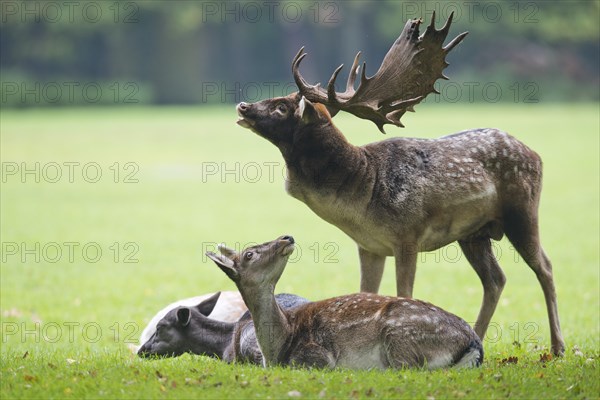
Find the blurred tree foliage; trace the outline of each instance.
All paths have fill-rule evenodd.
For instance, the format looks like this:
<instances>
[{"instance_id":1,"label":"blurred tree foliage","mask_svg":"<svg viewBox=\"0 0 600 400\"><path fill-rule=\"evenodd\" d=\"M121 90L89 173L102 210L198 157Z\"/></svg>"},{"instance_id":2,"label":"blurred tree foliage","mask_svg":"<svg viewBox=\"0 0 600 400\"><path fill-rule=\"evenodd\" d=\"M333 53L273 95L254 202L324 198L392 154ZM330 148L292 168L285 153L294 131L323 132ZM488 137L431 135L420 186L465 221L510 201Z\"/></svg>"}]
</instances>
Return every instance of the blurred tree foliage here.
<instances>
[{"instance_id":1,"label":"blurred tree foliage","mask_svg":"<svg viewBox=\"0 0 600 400\"><path fill-rule=\"evenodd\" d=\"M367 74L373 74L390 45L402 29L407 19L421 17L428 22L434 10L439 27L453 10L456 17L450 36L468 29L470 36L448 57L451 65L447 73L463 93L457 100L447 96L450 101L488 101L490 96L479 89L495 84L506 92L501 101L532 100L599 100L599 1L288 1L5 1L0 2L0 69L2 85L2 106L20 106L80 103L149 103L170 104L250 101L293 91L290 61L301 45L306 45L309 55L302 66L303 74L312 81L326 81L337 64L351 62L356 51L363 50L363 60L367 60ZM99 89L105 92L100 99L87 92ZM473 88L473 96L464 89Z\"/></svg>"}]
</instances>

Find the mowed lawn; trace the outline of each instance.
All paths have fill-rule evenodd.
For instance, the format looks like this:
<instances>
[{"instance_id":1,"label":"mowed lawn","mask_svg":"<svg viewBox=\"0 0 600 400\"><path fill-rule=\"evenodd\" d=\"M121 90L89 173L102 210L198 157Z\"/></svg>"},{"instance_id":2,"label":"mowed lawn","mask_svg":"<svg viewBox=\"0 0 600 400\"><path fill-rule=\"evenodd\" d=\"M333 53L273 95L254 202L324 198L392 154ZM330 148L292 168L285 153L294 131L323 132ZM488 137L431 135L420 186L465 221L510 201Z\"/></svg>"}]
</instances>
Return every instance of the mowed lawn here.
<instances>
[{"instance_id":1,"label":"mowed lawn","mask_svg":"<svg viewBox=\"0 0 600 400\"><path fill-rule=\"evenodd\" d=\"M599 147L598 104L511 105L422 105L403 119L407 129L387 127L388 136L436 137L473 127L497 127L509 132L537 151L544 161L544 184L540 214L542 243L554 266L560 316L567 349L564 359L549 358L549 332L543 294L534 274L515 254L506 239L496 244L496 253L508 279L485 342L485 364L476 370L406 371L291 370L283 368L264 370L256 366L228 365L206 357L188 355L168 360L140 360L128 350L152 315L170 301L235 287L203 254L221 242L237 248L291 233L299 244L276 290L316 300L357 291L359 284L358 256L354 243L339 230L322 221L305 206L285 193L283 160L274 145L237 126L234 107L48 109L42 110L3 110L0 121L2 174L1 191L1 398L253 398L257 397L354 398L378 397L459 398L596 398L600 397ZM480 281L455 244L438 251L420 255L414 294L474 322L483 295ZM361 144L386 138L370 123L342 114L335 121L352 143ZM393 263L389 260L380 293L395 295Z\"/></svg>"}]
</instances>

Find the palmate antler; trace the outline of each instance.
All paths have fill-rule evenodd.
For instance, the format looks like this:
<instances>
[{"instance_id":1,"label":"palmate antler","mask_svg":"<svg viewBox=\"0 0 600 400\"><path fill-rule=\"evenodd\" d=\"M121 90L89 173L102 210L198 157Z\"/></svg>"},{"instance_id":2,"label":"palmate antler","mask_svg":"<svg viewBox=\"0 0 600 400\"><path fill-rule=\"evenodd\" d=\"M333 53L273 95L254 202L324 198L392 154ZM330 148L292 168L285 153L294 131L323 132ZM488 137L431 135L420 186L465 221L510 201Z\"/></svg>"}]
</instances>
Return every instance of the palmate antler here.
<instances>
[{"instance_id":1,"label":"palmate antler","mask_svg":"<svg viewBox=\"0 0 600 400\"><path fill-rule=\"evenodd\" d=\"M438 78L449 79L441 73L449 64L445 61L446 54L464 39L468 32L461 33L448 44L442 47L447 36L453 19L453 12L440 30L434 27L435 11L430 22L423 35L419 36L419 26L423 21L419 19L408 20L403 30L386 55L378 71L374 76L367 79L365 69L366 63L363 64L359 86L355 91L354 86L359 68L360 51L355 57L344 92L335 92L335 81L344 64L336 69L328 82L326 91L320 84L309 85L299 72L300 61L307 55L302 47L293 60L292 67L294 78L300 93L309 100L327 105L329 109L346 111L364 119L374 122L383 134L385 123L403 127L400 119L406 111L414 111L412 107L432 92L438 93L433 85Z\"/></svg>"}]
</instances>

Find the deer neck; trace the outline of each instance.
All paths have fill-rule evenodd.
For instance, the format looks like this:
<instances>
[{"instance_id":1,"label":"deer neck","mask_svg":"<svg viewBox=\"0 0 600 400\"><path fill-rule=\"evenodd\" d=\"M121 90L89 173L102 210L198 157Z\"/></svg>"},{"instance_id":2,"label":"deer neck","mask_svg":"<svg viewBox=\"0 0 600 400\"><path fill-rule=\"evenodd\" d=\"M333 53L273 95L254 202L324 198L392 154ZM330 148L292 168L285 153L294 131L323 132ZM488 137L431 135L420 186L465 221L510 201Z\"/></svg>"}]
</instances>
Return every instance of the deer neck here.
<instances>
[{"instance_id":1,"label":"deer neck","mask_svg":"<svg viewBox=\"0 0 600 400\"><path fill-rule=\"evenodd\" d=\"M350 143L334 125L328 123L326 124L305 126L297 135L293 143L288 143L280 148L288 170L289 178L300 181L303 185L312 185L320 188L327 186L337 190L337 186L343 185L344 177L355 174L361 163L363 155L360 149Z\"/></svg>"},{"instance_id":2,"label":"deer neck","mask_svg":"<svg viewBox=\"0 0 600 400\"><path fill-rule=\"evenodd\" d=\"M280 362L279 357L284 347L291 330L289 323L286 316L277 303L274 296L274 285L265 285L257 291L245 291L240 288L240 291L244 300L247 305L252 317L258 343L263 356L263 363L267 366L271 366L276 365Z\"/></svg>"},{"instance_id":3,"label":"deer neck","mask_svg":"<svg viewBox=\"0 0 600 400\"><path fill-rule=\"evenodd\" d=\"M201 332L193 336L198 339L198 342L191 342L192 350L194 354L205 354L205 355L222 359L227 349L231 344L235 325L234 323L225 322L207 318L202 323L202 328Z\"/></svg>"}]
</instances>

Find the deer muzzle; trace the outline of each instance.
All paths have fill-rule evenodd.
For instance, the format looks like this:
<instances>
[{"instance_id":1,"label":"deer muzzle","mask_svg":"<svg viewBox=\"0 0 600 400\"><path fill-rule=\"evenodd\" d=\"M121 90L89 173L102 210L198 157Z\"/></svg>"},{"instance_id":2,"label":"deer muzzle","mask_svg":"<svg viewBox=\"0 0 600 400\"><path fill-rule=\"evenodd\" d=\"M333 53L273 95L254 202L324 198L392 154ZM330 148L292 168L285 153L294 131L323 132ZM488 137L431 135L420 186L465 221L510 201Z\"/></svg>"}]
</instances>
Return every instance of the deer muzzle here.
<instances>
[{"instance_id":1,"label":"deer muzzle","mask_svg":"<svg viewBox=\"0 0 600 400\"><path fill-rule=\"evenodd\" d=\"M250 105L250 104L244 102L240 102L236 107L239 119L238 118L237 124L245 128L250 129L254 126L255 122L251 119L248 117L247 113L249 109Z\"/></svg>"},{"instance_id":2,"label":"deer muzzle","mask_svg":"<svg viewBox=\"0 0 600 400\"><path fill-rule=\"evenodd\" d=\"M295 245L295 241L293 237L291 236L283 236L278 239L280 248L281 248L281 254L284 256L288 256L294 251Z\"/></svg>"}]
</instances>

